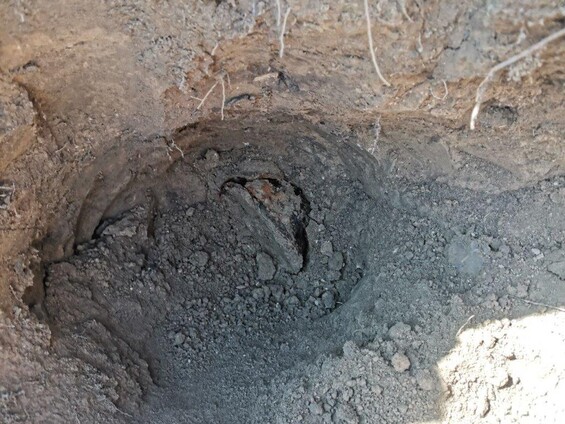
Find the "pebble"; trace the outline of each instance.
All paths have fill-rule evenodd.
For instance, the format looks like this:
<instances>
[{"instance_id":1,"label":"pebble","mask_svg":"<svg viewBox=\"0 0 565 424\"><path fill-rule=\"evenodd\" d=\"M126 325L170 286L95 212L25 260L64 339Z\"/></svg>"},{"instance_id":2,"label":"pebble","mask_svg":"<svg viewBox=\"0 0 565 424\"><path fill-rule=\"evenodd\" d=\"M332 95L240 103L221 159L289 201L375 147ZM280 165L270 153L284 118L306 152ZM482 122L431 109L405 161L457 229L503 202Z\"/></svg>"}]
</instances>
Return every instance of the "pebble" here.
<instances>
[{"instance_id":1,"label":"pebble","mask_svg":"<svg viewBox=\"0 0 565 424\"><path fill-rule=\"evenodd\" d=\"M322 415L324 411L322 405L317 402L312 402L311 404L310 402L309 409L310 413L314 415Z\"/></svg>"},{"instance_id":2,"label":"pebble","mask_svg":"<svg viewBox=\"0 0 565 424\"><path fill-rule=\"evenodd\" d=\"M174 346L178 346L183 344L186 338L186 336L180 332L179 332L175 334L174 341Z\"/></svg>"},{"instance_id":3,"label":"pebble","mask_svg":"<svg viewBox=\"0 0 565 424\"><path fill-rule=\"evenodd\" d=\"M276 302L280 302L283 300L284 296L284 289L282 286L277 284L274 284L270 286L270 291L272 296L275 301Z\"/></svg>"},{"instance_id":4,"label":"pebble","mask_svg":"<svg viewBox=\"0 0 565 424\"><path fill-rule=\"evenodd\" d=\"M343 254L340 252L335 252L330 258L328 262L328 266L330 270L337 271L341 270L343 268L344 262Z\"/></svg>"},{"instance_id":5,"label":"pebble","mask_svg":"<svg viewBox=\"0 0 565 424\"><path fill-rule=\"evenodd\" d=\"M344 357L349 358L351 358L355 356L359 351L359 349L355 342L351 340L349 340L344 343L343 347L343 351Z\"/></svg>"},{"instance_id":6,"label":"pebble","mask_svg":"<svg viewBox=\"0 0 565 424\"><path fill-rule=\"evenodd\" d=\"M349 424L359 424L359 418L355 410L351 406L346 404L343 404L338 406L334 415L334 422L338 423Z\"/></svg>"},{"instance_id":7,"label":"pebble","mask_svg":"<svg viewBox=\"0 0 565 424\"><path fill-rule=\"evenodd\" d=\"M326 241L322 242L320 250L322 254L329 257L330 256L333 254L333 249L332 242L330 241Z\"/></svg>"},{"instance_id":8,"label":"pebble","mask_svg":"<svg viewBox=\"0 0 565 424\"><path fill-rule=\"evenodd\" d=\"M418 385L421 389L425 391L429 391L433 390L435 385L433 377L430 371L428 370L418 370L415 375L416 381Z\"/></svg>"},{"instance_id":9,"label":"pebble","mask_svg":"<svg viewBox=\"0 0 565 424\"><path fill-rule=\"evenodd\" d=\"M197 251L191 256L190 260L193 265L196 265L200 267L204 267L208 262L209 258L209 254L203 251Z\"/></svg>"},{"instance_id":10,"label":"pebble","mask_svg":"<svg viewBox=\"0 0 565 424\"><path fill-rule=\"evenodd\" d=\"M391 359L391 363L394 368L397 372L403 372L409 369L411 364L409 358L404 354L400 352L396 352Z\"/></svg>"},{"instance_id":11,"label":"pebble","mask_svg":"<svg viewBox=\"0 0 565 424\"><path fill-rule=\"evenodd\" d=\"M219 163L220 157L218 152L212 149L208 149L205 155L205 168L208 169L212 169L216 167Z\"/></svg>"},{"instance_id":12,"label":"pebble","mask_svg":"<svg viewBox=\"0 0 565 424\"><path fill-rule=\"evenodd\" d=\"M324 305L325 309L331 309L335 308L335 304L336 304L334 295L331 291L327 291L323 293L321 297L323 305Z\"/></svg>"},{"instance_id":13,"label":"pebble","mask_svg":"<svg viewBox=\"0 0 565 424\"><path fill-rule=\"evenodd\" d=\"M272 280L276 272L276 268L271 257L265 253L261 252L256 255L257 273L258 279L264 281Z\"/></svg>"},{"instance_id":14,"label":"pebble","mask_svg":"<svg viewBox=\"0 0 565 424\"><path fill-rule=\"evenodd\" d=\"M252 290L252 297L257 300L261 300L264 298L265 294L264 290L263 289L259 287Z\"/></svg>"},{"instance_id":15,"label":"pebble","mask_svg":"<svg viewBox=\"0 0 565 424\"><path fill-rule=\"evenodd\" d=\"M293 295L294 296L289 297L286 302L289 305L299 305L300 303L300 301L297 296Z\"/></svg>"},{"instance_id":16,"label":"pebble","mask_svg":"<svg viewBox=\"0 0 565 424\"><path fill-rule=\"evenodd\" d=\"M411 327L408 325L402 322L398 322L389 329L389 335L393 340L397 340L410 337L409 336L411 331Z\"/></svg>"}]
</instances>

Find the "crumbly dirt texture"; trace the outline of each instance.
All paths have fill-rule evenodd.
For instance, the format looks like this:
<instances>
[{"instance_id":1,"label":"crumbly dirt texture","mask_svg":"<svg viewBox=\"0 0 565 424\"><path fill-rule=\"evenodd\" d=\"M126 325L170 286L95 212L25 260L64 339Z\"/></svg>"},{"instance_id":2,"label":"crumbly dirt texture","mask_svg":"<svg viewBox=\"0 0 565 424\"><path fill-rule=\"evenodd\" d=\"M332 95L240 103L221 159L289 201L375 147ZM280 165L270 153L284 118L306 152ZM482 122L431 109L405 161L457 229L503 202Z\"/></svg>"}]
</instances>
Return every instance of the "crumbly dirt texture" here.
<instances>
[{"instance_id":1,"label":"crumbly dirt texture","mask_svg":"<svg viewBox=\"0 0 565 424\"><path fill-rule=\"evenodd\" d=\"M13 423L560 423L565 413L565 123L565 37L499 72L486 89L476 131L468 128L477 88L491 68L565 26L565 5L559 0L426 1L386 0L368 2L378 63L390 86L382 85L371 62L363 1L279 1L257 1L72 1L19 0L0 3L0 422ZM286 46L280 58L281 36Z\"/></svg>"}]
</instances>

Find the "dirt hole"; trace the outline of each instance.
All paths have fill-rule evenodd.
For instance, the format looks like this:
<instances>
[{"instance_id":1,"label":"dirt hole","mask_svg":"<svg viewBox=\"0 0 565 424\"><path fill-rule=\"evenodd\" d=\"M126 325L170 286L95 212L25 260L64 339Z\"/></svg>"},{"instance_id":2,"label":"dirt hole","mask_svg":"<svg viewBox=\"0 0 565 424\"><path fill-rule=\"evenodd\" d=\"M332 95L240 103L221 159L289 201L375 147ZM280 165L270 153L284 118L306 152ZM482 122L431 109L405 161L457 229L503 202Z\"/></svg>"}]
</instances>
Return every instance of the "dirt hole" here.
<instances>
[{"instance_id":1,"label":"dirt hole","mask_svg":"<svg viewBox=\"0 0 565 424\"><path fill-rule=\"evenodd\" d=\"M353 135L334 134L292 116L257 122L210 122L181 130L171 138L119 145L95 160L71 189L82 201L63 212L37 246L45 262L28 266L35 283L25 292L23 300L50 330L48 352L71 371L73 392L65 396L77 411L87 410L99 422L189 423L297 423L426 422L438 419L445 405L447 422L464 422L468 417L503 416L513 396L536 397L522 381L533 363L543 378L559 367L552 360L537 362L545 345L562 343L558 321L506 319L531 314L527 296L552 296L562 290L563 246L555 234L565 228L561 211L564 179L558 176L529 188L493 193L471 190L437 180L412 181L394 171L397 157L375 157L358 147ZM469 170L494 172L478 159L469 159ZM524 353L522 334L531 334L533 346ZM481 389L470 398L469 387L478 382ZM545 411L543 396L539 398L539 411ZM476 322L486 323L481 329L470 328Z\"/></svg>"},{"instance_id":2,"label":"dirt hole","mask_svg":"<svg viewBox=\"0 0 565 424\"><path fill-rule=\"evenodd\" d=\"M293 133L281 133L269 142L248 130L230 133L228 139L192 143L185 153L156 178L130 181L121 192L105 198L97 194L98 203L91 213L83 207L75 236L89 233L89 240L75 240L74 254L48 266L45 281L45 299L42 307L55 335L54 348L61 353L78 357L118 383L111 389L116 404L124 413L156 420L182 420L185 415L202 422L249 422L255 401L275 376L301 362L308 363L324 352L341 350L342 338L330 337L333 330L326 324L349 299L353 288L363 277L366 267L381 267L382 254L370 246L388 246L381 230L394 225L394 210L367 191L364 182L376 185L373 159L354 145L344 144L295 124ZM117 183L109 178L100 178L104 186ZM100 216L99 224L93 225L94 216Z\"/></svg>"}]
</instances>

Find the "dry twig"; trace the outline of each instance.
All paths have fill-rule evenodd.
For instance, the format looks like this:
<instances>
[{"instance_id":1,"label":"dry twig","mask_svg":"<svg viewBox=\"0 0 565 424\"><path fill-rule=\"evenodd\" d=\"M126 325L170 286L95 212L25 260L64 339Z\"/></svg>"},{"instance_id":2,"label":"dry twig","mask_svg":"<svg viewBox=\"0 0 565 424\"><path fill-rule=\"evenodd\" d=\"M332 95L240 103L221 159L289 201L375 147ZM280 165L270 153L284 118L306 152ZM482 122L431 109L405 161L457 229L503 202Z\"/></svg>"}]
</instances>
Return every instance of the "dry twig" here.
<instances>
[{"instance_id":1,"label":"dry twig","mask_svg":"<svg viewBox=\"0 0 565 424\"><path fill-rule=\"evenodd\" d=\"M527 57L533 53L545 47L549 43L561 37L565 36L565 28L564 28L550 35L518 54L509 58L495 66L487 73L487 75L477 88L476 94L475 105L472 112L470 120L470 129L474 130L476 126L476 122L484 95L489 83L497 72L513 64L518 61Z\"/></svg>"},{"instance_id":2,"label":"dry twig","mask_svg":"<svg viewBox=\"0 0 565 424\"><path fill-rule=\"evenodd\" d=\"M372 61L376 71L380 79L385 85L390 87L391 85L383 76L378 65L376 57L372 34L371 21L370 17L368 0L364 0L365 11L367 26L367 32L369 45L369 49L371 54Z\"/></svg>"}]
</instances>

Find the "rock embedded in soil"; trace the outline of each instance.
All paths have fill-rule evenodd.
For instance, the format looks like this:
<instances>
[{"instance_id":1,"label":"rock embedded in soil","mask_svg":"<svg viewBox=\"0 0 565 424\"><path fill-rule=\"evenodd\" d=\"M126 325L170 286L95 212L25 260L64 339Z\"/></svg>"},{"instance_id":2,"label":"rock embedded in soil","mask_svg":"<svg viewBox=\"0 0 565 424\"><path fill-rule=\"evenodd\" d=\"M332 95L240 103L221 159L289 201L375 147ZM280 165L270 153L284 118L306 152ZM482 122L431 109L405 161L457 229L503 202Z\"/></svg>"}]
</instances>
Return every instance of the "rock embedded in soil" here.
<instances>
[{"instance_id":1,"label":"rock embedded in soil","mask_svg":"<svg viewBox=\"0 0 565 424\"><path fill-rule=\"evenodd\" d=\"M257 273L258 279L264 281L272 280L276 272L276 268L274 263L271 257L265 253L261 252L256 255Z\"/></svg>"},{"instance_id":2,"label":"rock embedded in soil","mask_svg":"<svg viewBox=\"0 0 565 424\"><path fill-rule=\"evenodd\" d=\"M428 370L418 370L415 374L416 381L418 385L422 390L426 391L430 391L434 389L435 385L435 383L432 375L430 371Z\"/></svg>"},{"instance_id":3,"label":"rock embedded in soil","mask_svg":"<svg viewBox=\"0 0 565 424\"><path fill-rule=\"evenodd\" d=\"M398 372L403 372L409 369L411 365L411 363L408 357L404 354L400 352L396 352L391 359L391 363L394 369Z\"/></svg>"},{"instance_id":4,"label":"rock embedded in soil","mask_svg":"<svg viewBox=\"0 0 565 424\"><path fill-rule=\"evenodd\" d=\"M402 322L398 322L393 326L389 329L389 335L393 340L397 340L406 339L410 336L411 331L411 327L408 325Z\"/></svg>"},{"instance_id":5,"label":"rock embedded in soil","mask_svg":"<svg viewBox=\"0 0 565 424\"><path fill-rule=\"evenodd\" d=\"M333 251L333 246L331 241L327 240L325 241L323 241L320 248L320 252L324 255L328 257L332 255Z\"/></svg>"},{"instance_id":6,"label":"rock embedded in soil","mask_svg":"<svg viewBox=\"0 0 565 424\"><path fill-rule=\"evenodd\" d=\"M334 253L333 253L329 260L328 265L329 269L333 271L339 271L343 268L344 262L343 254L340 252L336 252Z\"/></svg>"},{"instance_id":7,"label":"rock embedded in soil","mask_svg":"<svg viewBox=\"0 0 565 424\"><path fill-rule=\"evenodd\" d=\"M328 309L332 309L335 308L336 303L334 294L331 291L327 291L322 294L322 297L321 297L324 308Z\"/></svg>"},{"instance_id":8,"label":"rock embedded in soil","mask_svg":"<svg viewBox=\"0 0 565 424\"><path fill-rule=\"evenodd\" d=\"M193 265L203 268L208 263L209 257L208 253L207 253L203 251L197 251L191 256L190 261Z\"/></svg>"}]
</instances>

